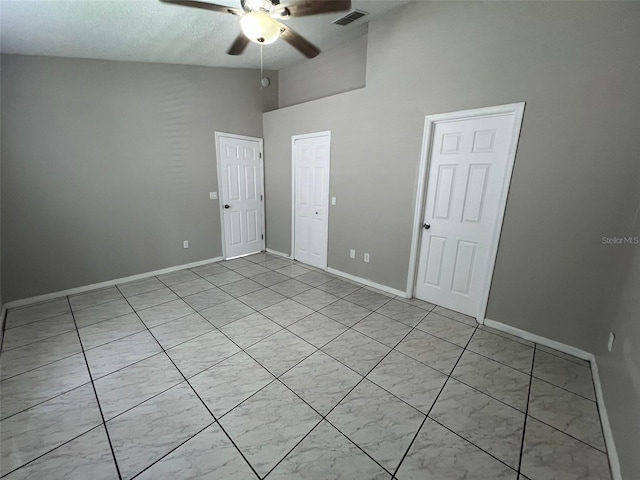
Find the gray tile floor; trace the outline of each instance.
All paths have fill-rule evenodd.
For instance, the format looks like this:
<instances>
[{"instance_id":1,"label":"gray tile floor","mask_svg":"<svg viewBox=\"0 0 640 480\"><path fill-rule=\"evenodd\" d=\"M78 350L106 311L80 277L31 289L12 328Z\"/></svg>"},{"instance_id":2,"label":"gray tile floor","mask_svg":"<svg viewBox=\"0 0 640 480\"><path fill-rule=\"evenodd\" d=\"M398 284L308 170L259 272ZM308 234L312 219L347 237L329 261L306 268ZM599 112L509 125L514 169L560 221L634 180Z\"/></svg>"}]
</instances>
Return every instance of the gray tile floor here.
<instances>
[{"instance_id":1,"label":"gray tile floor","mask_svg":"<svg viewBox=\"0 0 640 480\"><path fill-rule=\"evenodd\" d=\"M9 311L1 359L0 406L1 455L0 474L8 479L241 479L245 478L294 479L610 479L608 464L589 363L476 324L472 318L424 302L394 297L267 253L193 268Z\"/></svg>"}]
</instances>

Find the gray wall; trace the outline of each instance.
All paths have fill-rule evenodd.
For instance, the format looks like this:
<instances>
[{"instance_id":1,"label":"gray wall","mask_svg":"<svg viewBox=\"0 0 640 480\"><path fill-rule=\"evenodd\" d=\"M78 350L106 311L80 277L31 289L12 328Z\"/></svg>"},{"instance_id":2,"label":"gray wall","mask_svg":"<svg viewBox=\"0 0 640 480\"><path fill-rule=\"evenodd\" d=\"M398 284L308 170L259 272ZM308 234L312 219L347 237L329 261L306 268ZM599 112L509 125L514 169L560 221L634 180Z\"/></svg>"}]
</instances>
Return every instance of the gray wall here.
<instances>
[{"instance_id":1,"label":"gray wall","mask_svg":"<svg viewBox=\"0 0 640 480\"><path fill-rule=\"evenodd\" d=\"M1 190L2 180L2 157L0 154L0 253L2 250L1 246L2 230L2 194ZM0 255L0 310L3 305L2 294L2 264L1 253ZM2 341L4 333L4 318L0 318L0 346L2 345ZM2 137L1 133L2 129L2 115L0 114L0 153L2 150ZM0 80L1 82L2 63L0 60ZM0 96L0 111L1 113L2 105L1 95Z\"/></svg>"},{"instance_id":2,"label":"gray wall","mask_svg":"<svg viewBox=\"0 0 640 480\"><path fill-rule=\"evenodd\" d=\"M402 290L406 285L416 181L425 115L526 100L527 104L490 299L487 317L592 351L600 339L591 334L598 319L600 292L606 291L618 253L602 250L600 236L618 230L633 210L626 197L633 190L640 149L637 140L637 106L640 102L640 63L636 61L640 45L637 27L640 21L640 3L510 2L416 2L372 23L369 28L366 88L264 114L266 160L268 247L285 252L290 252L290 136L322 130L332 130L331 192L339 201L329 212L329 266ZM371 264L348 259L349 248L371 253Z\"/></svg>"},{"instance_id":3,"label":"gray wall","mask_svg":"<svg viewBox=\"0 0 640 480\"><path fill-rule=\"evenodd\" d=\"M640 479L640 458L637 453L640 442L640 245L609 245L602 248L619 250L623 256L618 275L614 282L616 293L602 318L603 329L602 340L610 330L617 335L612 352L607 352L605 340L600 342L596 354L607 410L616 440L617 449L622 462L622 469L625 479ZM637 213L634 219L629 219L628 227L611 236L628 236L640 238L640 219ZM640 210L640 179L635 194L629 196L630 202L634 197Z\"/></svg>"},{"instance_id":4,"label":"gray wall","mask_svg":"<svg viewBox=\"0 0 640 480\"><path fill-rule=\"evenodd\" d=\"M366 78L367 37L366 35L324 52L312 60L305 60L279 71L279 107L284 107L364 87Z\"/></svg>"},{"instance_id":5,"label":"gray wall","mask_svg":"<svg viewBox=\"0 0 640 480\"><path fill-rule=\"evenodd\" d=\"M625 478L640 478L635 448L640 442L638 423L638 265L622 281L613 281L622 266L632 261L625 249L604 248L600 237L627 234L635 211L640 174L640 146L637 137L640 73L639 2L416 2L369 25L366 88L264 114L267 191L267 246L284 253L290 252L291 197L291 135L332 130L331 196L337 196L338 204L330 209L328 266L402 290L406 287L413 212L424 117L429 114L523 101L527 103L490 297L487 317L592 352L601 352L610 328L618 329L618 352L603 365L605 390ZM358 260L348 259L348 248L358 249ZM606 317L617 304L620 309L611 323ZM363 264L361 252L371 252L371 264ZM638 262L637 246L632 260Z\"/></svg>"},{"instance_id":6,"label":"gray wall","mask_svg":"<svg viewBox=\"0 0 640 480\"><path fill-rule=\"evenodd\" d=\"M208 192L217 190L214 130L262 137L262 112L277 107L277 73L270 72L274 85L261 91L258 71L11 55L2 57L2 295L4 302L220 256L221 242L218 202L208 199ZM190 240L190 249L182 249L182 240Z\"/></svg>"}]
</instances>

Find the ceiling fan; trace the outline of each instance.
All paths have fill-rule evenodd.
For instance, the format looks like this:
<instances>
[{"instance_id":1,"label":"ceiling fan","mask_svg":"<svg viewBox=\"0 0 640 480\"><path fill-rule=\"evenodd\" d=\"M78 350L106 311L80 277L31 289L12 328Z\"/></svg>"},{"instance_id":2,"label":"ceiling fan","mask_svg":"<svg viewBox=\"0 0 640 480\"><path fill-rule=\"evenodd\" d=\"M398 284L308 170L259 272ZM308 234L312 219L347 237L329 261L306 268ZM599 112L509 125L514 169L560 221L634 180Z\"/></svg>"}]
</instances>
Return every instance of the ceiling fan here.
<instances>
[{"instance_id":1,"label":"ceiling fan","mask_svg":"<svg viewBox=\"0 0 640 480\"><path fill-rule=\"evenodd\" d=\"M242 9L193 0L160 0L162 2L235 15L240 17L241 32L227 51L228 55L241 55L251 41L262 45L273 43L280 37L310 59L316 56L321 52L318 48L281 21L294 17L298 17L349 10L351 6L351 0L302 0L284 5L280 4L280 0L241 0Z\"/></svg>"}]
</instances>

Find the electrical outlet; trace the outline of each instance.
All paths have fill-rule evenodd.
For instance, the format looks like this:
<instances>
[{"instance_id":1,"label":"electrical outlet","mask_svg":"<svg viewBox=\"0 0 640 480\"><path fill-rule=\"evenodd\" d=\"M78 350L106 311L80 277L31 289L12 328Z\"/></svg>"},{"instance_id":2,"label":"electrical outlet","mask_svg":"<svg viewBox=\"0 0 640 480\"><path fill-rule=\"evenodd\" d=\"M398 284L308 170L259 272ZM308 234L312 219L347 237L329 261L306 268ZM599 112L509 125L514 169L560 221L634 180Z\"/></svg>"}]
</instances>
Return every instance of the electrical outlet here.
<instances>
[{"instance_id":1,"label":"electrical outlet","mask_svg":"<svg viewBox=\"0 0 640 480\"><path fill-rule=\"evenodd\" d=\"M610 332L609 337L608 343L607 347L609 352L611 352L615 339L615 334L612 332Z\"/></svg>"},{"instance_id":2,"label":"electrical outlet","mask_svg":"<svg viewBox=\"0 0 640 480\"><path fill-rule=\"evenodd\" d=\"M369 263L370 261L370 254L368 253L364 253L364 258L363 258L365 263Z\"/></svg>"},{"instance_id":3,"label":"electrical outlet","mask_svg":"<svg viewBox=\"0 0 640 480\"><path fill-rule=\"evenodd\" d=\"M183 240L183 247L184 249L188 249L189 247L189 242L185 240L184 242Z\"/></svg>"},{"instance_id":4,"label":"electrical outlet","mask_svg":"<svg viewBox=\"0 0 640 480\"><path fill-rule=\"evenodd\" d=\"M331 205L334 206L335 206L337 202L336 197L331 197Z\"/></svg>"},{"instance_id":5,"label":"electrical outlet","mask_svg":"<svg viewBox=\"0 0 640 480\"><path fill-rule=\"evenodd\" d=\"M209 198L212 200L216 200L218 197L217 192L209 192Z\"/></svg>"},{"instance_id":6,"label":"electrical outlet","mask_svg":"<svg viewBox=\"0 0 640 480\"><path fill-rule=\"evenodd\" d=\"M356 255L356 251L355 249L351 249L350 252L350 257L351 259L355 259Z\"/></svg>"}]
</instances>

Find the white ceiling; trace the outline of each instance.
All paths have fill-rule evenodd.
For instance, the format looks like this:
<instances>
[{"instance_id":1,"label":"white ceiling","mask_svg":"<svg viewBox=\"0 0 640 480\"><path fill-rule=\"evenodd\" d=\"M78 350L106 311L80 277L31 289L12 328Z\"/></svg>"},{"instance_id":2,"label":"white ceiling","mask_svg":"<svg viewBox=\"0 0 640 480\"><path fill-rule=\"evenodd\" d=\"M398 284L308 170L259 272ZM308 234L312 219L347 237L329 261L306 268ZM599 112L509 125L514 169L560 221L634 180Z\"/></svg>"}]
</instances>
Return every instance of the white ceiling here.
<instances>
[{"instance_id":1,"label":"white ceiling","mask_svg":"<svg viewBox=\"0 0 640 480\"><path fill-rule=\"evenodd\" d=\"M260 46L252 43L242 56L229 56L225 52L239 32L238 16L161 3L157 0L0 0L0 46L3 53L70 57L244 68L260 68ZM327 14L288 20L288 24L322 50L326 50L346 41L366 33L366 22L381 15L385 12L411 0L353 0L353 6L372 14L346 27L334 26L331 22L345 13ZM263 47L265 68L278 70L305 58L283 40ZM240 0L218 0L216 3L240 8ZM293 2L282 0L284 4Z\"/></svg>"}]
</instances>

